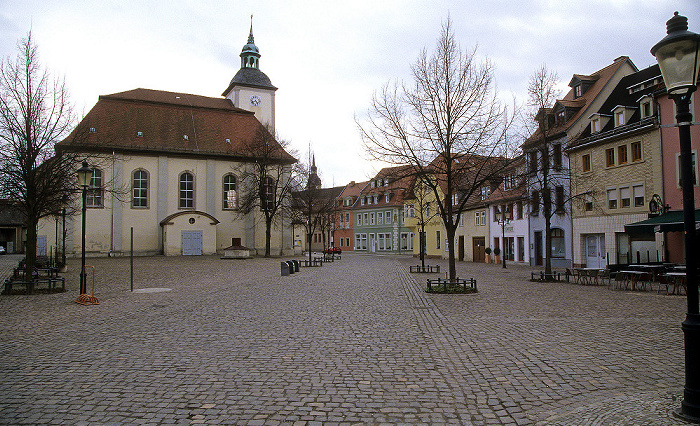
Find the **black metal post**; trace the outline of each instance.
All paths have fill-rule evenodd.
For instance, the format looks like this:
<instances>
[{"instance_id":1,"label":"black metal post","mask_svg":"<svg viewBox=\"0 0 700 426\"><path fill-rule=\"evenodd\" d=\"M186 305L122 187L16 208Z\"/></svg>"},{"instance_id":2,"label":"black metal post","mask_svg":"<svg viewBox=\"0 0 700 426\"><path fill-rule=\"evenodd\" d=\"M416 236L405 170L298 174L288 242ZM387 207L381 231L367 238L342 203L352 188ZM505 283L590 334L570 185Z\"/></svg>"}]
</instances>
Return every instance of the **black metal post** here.
<instances>
[{"instance_id":1,"label":"black metal post","mask_svg":"<svg viewBox=\"0 0 700 426\"><path fill-rule=\"evenodd\" d=\"M86 252L86 209L87 191L87 187L83 185L82 196L82 252L81 256L80 287L80 294L86 294L85 254Z\"/></svg>"},{"instance_id":2,"label":"black metal post","mask_svg":"<svg viewBox=\"0 0 700 426\"><path fill-rule=\"evenodd\" d=\"M687 311L686 319L682 324L685 344L685 379L684 398L681 404L680 412L681 416L694 421L700 420L700 362L700 316L696 270L696 253L694 183L692 171L692 157L690 131L690 124L692 120L692 114L689 107L692 90L686 94L673 97L677 110L676 118L679 129L682 192L683 198L685 255L686 273Z\"/></svg>"}]
</instances>

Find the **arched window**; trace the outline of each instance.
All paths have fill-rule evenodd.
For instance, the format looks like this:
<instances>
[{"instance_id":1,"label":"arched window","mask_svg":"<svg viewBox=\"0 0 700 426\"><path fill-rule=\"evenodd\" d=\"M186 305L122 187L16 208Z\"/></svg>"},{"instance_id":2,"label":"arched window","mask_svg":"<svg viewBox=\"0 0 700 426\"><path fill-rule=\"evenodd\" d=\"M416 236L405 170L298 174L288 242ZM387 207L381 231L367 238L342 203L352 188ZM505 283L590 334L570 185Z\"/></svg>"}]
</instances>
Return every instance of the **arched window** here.
<instances>
[{"instance_id":1,"label":"arched window","mask_svg":"<svg viewBox=\"0 0 700 426\"><path fill-rule=\"evenodd\" d=\"M103 179L101 170L96 168L92 168L92 174L86 195L86 207L103 207Z\"/></svg>"},{"instance_id":2,"label":"arched window","mask_svg":"<svg viewBox=\"0 0 700 426\"><path fill-rule=\"evenodd\" d=\"M274 180L270 177L265 177L262 182L261 201L261 206L262 210L267 211L271 211L274 207Z\"/></svg>"},{"instance_id":3,"label":"arched window","mask_svg":"<svg viewBox=\"0 0 700 426\"><path fill-rule=\"evenodd\" d=\"M223 209L235 209L237 205L236 178L233 174L226 174L223 179Z\"/></svg>"},{"instance_id":4,"label":"arched window","mask_svg":"<svg viewBox=\"0 0 700 426\"><path fill-rule=\"evenodd\" d=\"M564 258L566 253L565 252L565 243L564 230L557 228L551 228L551 251L552 258Z\"/></svg>"},{"instance_id":5,"label":"arched window","mask_svg":"<svg viewBox=\"0 0 700 426\"><path fill-rule=\"evenodd\" d=\"M149 178L147 170L137 169L132 174L132 207L137 208L144 208L148 207L148 182Z\"/></svg>"},{"instance_id":6,"label":"arched window","mask_svg":"<svg viewBox=\"0 0 700 426\"><path fill-rule=\"evenodd\" d=\"M179 208L187 209L194 208L194 177L190 172L185 172L180 175L179 182Z\"/></svg>"}]
</instances>

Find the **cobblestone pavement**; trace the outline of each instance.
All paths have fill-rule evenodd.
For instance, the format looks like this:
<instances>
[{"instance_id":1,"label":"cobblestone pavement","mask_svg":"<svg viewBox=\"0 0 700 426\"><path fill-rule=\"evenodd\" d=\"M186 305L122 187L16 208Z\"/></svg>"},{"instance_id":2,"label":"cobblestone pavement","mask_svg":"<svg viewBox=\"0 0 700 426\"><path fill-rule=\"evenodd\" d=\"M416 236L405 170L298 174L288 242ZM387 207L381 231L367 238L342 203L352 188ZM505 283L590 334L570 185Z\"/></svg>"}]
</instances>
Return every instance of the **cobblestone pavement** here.
<instances>
[{"instance_id":1,"label":"cobblestone pavement","mask_svg":"<svg viewBox=\"0 0 700 426\"><path fill-rule=\"evenodd\" d=\"M459 276L477 278L480 293L469 295L429 295L422 291L427 274L408 274L408 267L415 259L344 254L342 260L280 278L279 259L223 260L213 256L135 258L135 289L159 288L171 291L131 293L128 258L88 259L96 267L95 290L99 306L76 305L78 260L70 260L66 293L0 297L0 424L344 424L605 425L685 425L669 413L680 404L683 382L683 338L680 324L685 315L685 298L562 283L529 283L530 267L458 263Z\"/></svg>"}]
</instances>

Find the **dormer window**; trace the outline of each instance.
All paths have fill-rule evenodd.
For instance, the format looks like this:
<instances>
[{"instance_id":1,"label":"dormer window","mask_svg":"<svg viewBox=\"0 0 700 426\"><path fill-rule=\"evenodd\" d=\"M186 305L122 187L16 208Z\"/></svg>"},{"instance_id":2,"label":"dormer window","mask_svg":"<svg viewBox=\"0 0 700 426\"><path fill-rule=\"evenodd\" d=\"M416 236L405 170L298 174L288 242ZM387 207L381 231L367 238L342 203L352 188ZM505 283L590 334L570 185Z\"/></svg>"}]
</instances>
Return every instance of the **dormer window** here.
<instances>
[{"instance_id":1,"label":"dormer window","mask_svg":"<svg viewBox=\"0 0 700 426\"><path fill-rule=\"evenodd\" d=\"M92 128L89 128L89 133L96 133L96 129L94 127L90 127Z\"/></svg>"},{"instance_id":2,"label":"dormer window","mask_svg":"<svg viewBox=\"0 0 700 426\"><path fill-rule=\"evenodd\" d=\"M625 123L624 111L620 111L615 114L615 125L616 127L623 126Z\"/></svg>"},{"instance_id":3,"label":"dormer window","mask_svg":"<svg viewBox=\"0 0 700 426\"><path fill-rule=\"evenodd\" d=\"M591 121L591 131L592 133L596 133L600 132L600 120L596 118Z\"/></svg>"},{"instance_id":4,"label":"dormer window","mask_svg":"<svg viewBox=\"0 0 700 426\"><path fill-rule=\"evenodd\" d=\"M582 86L580 85L576 85L574 89L575 94L575 98L581 97L582 95Z\"/></svg>"},{"instance_id":5,"label":"dormer window","mask_svg":"<svg viewBox=\"0 0 700 426\"><path fill-rule=\"evenodd\" d=\"M139 131L137 131L136 134L137 137L143 137L143 132Z\"/></svg>"}]
</instances>

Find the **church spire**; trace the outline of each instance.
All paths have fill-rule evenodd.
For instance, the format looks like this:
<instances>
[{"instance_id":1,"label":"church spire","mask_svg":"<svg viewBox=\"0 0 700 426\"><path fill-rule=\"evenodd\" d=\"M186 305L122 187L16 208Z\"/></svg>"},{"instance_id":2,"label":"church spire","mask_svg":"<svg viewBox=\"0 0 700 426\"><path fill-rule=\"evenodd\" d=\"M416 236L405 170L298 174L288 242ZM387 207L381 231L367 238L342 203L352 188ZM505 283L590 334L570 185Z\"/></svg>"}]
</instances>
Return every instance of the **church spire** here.
<instances>
[{"instance_id":1,"label":"church spire","mask_svg":"<svg viewBox=\"0 0 700 426\"><path fill-rule=\"evenodd\" d=\"M251 15L251 20L250 31L246 46L244 45L240 55L241 59L241 68L250 68L259 69L259 59L260 57L259 50L255 44L254 39L252 25L252 21L253 15Z\"/></svg>"}]
</instances>

